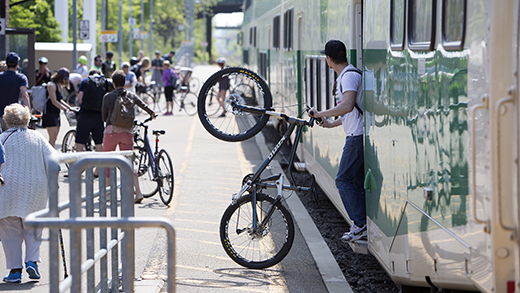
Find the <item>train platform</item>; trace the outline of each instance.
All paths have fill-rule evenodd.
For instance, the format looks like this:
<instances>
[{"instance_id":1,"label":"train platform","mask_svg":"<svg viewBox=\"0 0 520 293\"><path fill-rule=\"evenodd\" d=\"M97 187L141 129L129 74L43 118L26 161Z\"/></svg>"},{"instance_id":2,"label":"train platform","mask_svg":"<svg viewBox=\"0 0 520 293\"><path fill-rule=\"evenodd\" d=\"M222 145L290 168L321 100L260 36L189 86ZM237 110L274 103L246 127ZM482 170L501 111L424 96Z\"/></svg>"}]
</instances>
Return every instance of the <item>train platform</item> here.
<instances>
[{"instance_id":1,"label":"train platform","mask_svg":"<svg viewBox=\"0 0 520 293\"><path fill-rule=\"evenodd\" d=\"M275 266L261 270L253 270L242 267L231 260L222 247L219 236L220 218L231 201L231 195L239 190L243 177L256 169L268 155L269 151L261 134L244 142L234 143L221 141L213 137L202 127L197 116L189 116L175 108L172 116L160 116L149 124L151 129L165 129L167 135L160 137L160 147L168 151L174 163L175 175L174 199L169 207L164 206L157 195L135 205L135 217L164 217L173 221L176 232L176 292L352 292L335 260L297 195L289 197L287 204L296 221L296 233L293 246L285 259ZM136 230L135 292L165 292L166 266L166 233L159 229L146 228ZM21 284L0 283L0 291L37 292L48 292L48 242L43 242L40 270L43 279L39 282L30 282L25 273ZM215 66L196 66L193 73L202 83L219 68ZM60 202L68 199L68 182L64 169L60 175ZM69 128L63 125L57 143L57 148L61 147L61 140ZM283 172L276 160L269 171L275 174ZM66 256L70 245L68 234L64 231L65 250ZM0 264L5 263L4 253L0 246ZM43 135L47 137L45 129L40 129ZM143 121L146 116L137 116ZM0 270L0 275L9 272Z\"/></svg>"}]
</instances>

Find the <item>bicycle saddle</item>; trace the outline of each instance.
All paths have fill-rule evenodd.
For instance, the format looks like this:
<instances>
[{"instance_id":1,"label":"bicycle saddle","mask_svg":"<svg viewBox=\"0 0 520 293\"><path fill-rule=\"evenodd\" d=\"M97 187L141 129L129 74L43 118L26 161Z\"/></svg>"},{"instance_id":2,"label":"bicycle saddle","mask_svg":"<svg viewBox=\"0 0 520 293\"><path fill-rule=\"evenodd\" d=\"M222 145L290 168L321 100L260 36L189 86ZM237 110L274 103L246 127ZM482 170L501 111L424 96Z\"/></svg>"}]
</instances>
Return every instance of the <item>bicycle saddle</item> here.
<instances>
[{"instance_id":1,"label":"bicycle saddle","mask_svg":"<svg viewBox=\"0 0 520 293\"><path fill-rule=\"evenodd\" d=\"M154 130L152 131L153 135L158 135L156 136L160 135L164 135L165 134L165 130Z\"/></svg>"}]
</instances>

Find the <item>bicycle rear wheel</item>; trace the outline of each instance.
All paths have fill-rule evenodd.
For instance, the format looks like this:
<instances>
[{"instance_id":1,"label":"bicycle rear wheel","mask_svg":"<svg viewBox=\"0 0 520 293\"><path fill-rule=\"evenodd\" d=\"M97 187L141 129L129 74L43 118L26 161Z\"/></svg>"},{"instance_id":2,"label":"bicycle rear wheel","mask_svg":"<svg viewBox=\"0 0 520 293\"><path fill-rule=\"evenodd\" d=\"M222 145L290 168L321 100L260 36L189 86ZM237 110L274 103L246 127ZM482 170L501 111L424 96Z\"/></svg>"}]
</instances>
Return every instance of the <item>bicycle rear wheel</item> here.
<instances>
[{"instance_id":1,"label":"bicycle rear wheel","mask_svg":"<svg viewBox=\"0 0 520 293\"><path fill-rule=\"evenodd\" d=\"M143 196L147 198L152 196L158 192L159 186L158 182L154 180L154 176L152 167L150 163L148 154L146 150L144 142L142 139L138 139L135 144L133 149L134 155L134 160L133 162L134 170L138 177L139 181L139 185Z\"/></svg>"},{"instance_id":2,"label":"bicycle rear wheel","mask_svg":"<svg viewBox=\"0 0 520 293\"><path fill-rule=\"evenodd\" d=\"M272 97L269 88L263 79L254 72L247 69L235 67L231 67L219 71L211 76L204 84L199 94L198 101L198 113L202 124L207 131L217 138L227 141L243 141L257 134L265 125L270 117L266 114L254 114L232 108L232 104L235 103L243 105L253 106L262 109L269 109L272 105ZM219 88L220 82L227 83L226 79L229 79L230 89L234 89L238 84L246 84L251 86L253 91L250 96L246 96L241 92L234 92L231 90L229 95L226 94L224 101L225 110L219 117L211 116L214 108L208 108L208 99L213 98L212 93L214 87Z\"/></svg>"},{"instance_id":3,"label":"bicycle rear wheel","mask_svg":"<svg viewBox=\"0 0 520 293\"><path fill-rule=\"evenodd\" d=\"M197 112L197 97L194 93L190 92L189 92L183 97L182 104L183 102L183 107L186 113L190 116L192 116L196 114Z\"/></svg>"},{"instance_id":4,"label":"bicycle rear wheel","mask_svg":"<svg viewBox=\"0 0 520 293\"><path fill-rule=\"evenodd\" d=\"M238 199L236 203L229 206L223 214L220 224L220 236L221 242L226 252L231 259L237 263L245 267L255 269L261 269L273 266L281 261L288 253L293 243L295 230L293 219L288 210L279 202L275 203L275 199L263 194L257 194L256 203L252 203L253 195L249 194ZM257 205L256 206L257 229L253 229L253 204ZM272 215L268 216L271 208L273 208ZM264 220L267 222L262 226Z\"/></svg>"},{"instance_id":5,"label":"bicycle rear wheel","mask_svg":"<svg viewBox=\"0 0 520 293\"><path fill-rule=\"evenodd\" d=\"M168 153L163 149L159 153L157 158L158 168L158 176L160 181L159 186L160 187L159 192L160 197L162 201L165 205L169 205L173 197L174 189L174 171L172 162Z\"/></svg>"}]
</instances>

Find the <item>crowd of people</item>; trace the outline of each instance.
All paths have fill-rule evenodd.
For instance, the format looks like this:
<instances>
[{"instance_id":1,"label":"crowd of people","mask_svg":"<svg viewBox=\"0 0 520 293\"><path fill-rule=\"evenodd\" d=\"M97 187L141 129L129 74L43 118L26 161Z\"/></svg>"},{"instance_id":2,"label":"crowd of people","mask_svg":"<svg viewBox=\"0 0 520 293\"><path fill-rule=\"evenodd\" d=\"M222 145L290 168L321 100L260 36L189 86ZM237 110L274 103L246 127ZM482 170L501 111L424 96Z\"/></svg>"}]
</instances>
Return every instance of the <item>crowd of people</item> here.
<instances>
[{"instance_id":1,"label":"crowd of people","mask_svg":"<svg viewBox=\"0 0 520 293\"><path fill-rule=\"evenodd\" d=\"M119 116L134 112L135 105L140 107L155 119L157 115L135 93L135 85L139 79L144 82L144 76L150 65L150 60L146 57L134 64L137 73L132 70L129 62L123 62L121 70L117 70L115 62L111 60L114 54L108 51L105 61L98 54L94 59L94 65L90 70L86 70L86 56L80 56L75 72L71 73L67 68L61 68L54 73L47 67L49 60L45 57L41 57L36 72L36 85L45 85L48 99L43 113L41 126L47 129L48 139L36 131L27 128L32 115L27 76L19 68L20 58L17 53L11 51L0 65L0 83L3 93L0 103L0 122L1 126L0 143L0 215L0 237L6 258L6 265L10 272L3 278L4 282L17 283L21 282L24 265L29 278L33 280L41 279L38 267L40 261L41 229L27 229L24 225L23 219L31 213L45 208L48 198L48 184L58 184L47 181L47 165L52 154L56 153L55 144L61 126L60 115L61 111L74 111L77 115L76 144L76 152L82 152L89 137L93 138L97 151L133 150L133 124L123 123ZM78 109L64 101L63 88L72 86L77 93ZM137 174L134 178L135 202L140 203L144 198L140 191ZM25 242L25 259L22 258L22 246Z\"/></svg>"}]
</instances>

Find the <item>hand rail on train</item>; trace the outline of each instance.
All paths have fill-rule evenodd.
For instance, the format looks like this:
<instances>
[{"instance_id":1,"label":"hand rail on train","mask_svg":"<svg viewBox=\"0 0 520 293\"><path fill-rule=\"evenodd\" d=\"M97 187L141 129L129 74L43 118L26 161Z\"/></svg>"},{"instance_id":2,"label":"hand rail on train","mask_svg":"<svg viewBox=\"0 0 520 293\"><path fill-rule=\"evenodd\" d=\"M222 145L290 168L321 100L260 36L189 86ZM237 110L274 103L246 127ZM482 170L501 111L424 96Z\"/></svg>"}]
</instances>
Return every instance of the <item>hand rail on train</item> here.
<instances>
[{"instance_id":1,"label":"hand rail on train","mask_svg":"<svg viewBox=\"0 0 520 293\"><path fill-rule=\"evenodd\" d=\"M61 228L70 229L71 265L71 274L60 283L58 274L50 274L50 292L64 292L70 288L72 292L81 292L81 275L87 272L87 293L96 290L94 264L99 261L100 275L99 286L102 292L108 292L110 282L112 292L119 291L119 263L118 250L121 246L122 278L123 291L132 292L134 288L135 254L135 229L143 227L156 227L165 229L167 233L168 254L167 283L168 292L175 292L175 232L172 222L165 218L134 218L133 170L130 162L122 156L134 155L130 150L125 152L87 152L68 154L58 154L52 156L48 166L49 182L49 208L30 214L25 218L25 222L28 227L39 228L49 228L50 272L58 272L60 259L58 233ZM69 172L69 202L58 204L58 174L60 169L59 164L64 162L73 163ZM120 213L118 216L118 204L110 204L111 215L107 218L107 190L116 190L120 185L121 201ZM81 263L81 256L82 230L86 229L87 247L87 260ZM93 170L94 166L99 167L99 191L94 192ZM99 228L99 238L101 245L98 252L94 253L94 228ZM94 210L93 199L99 195L99 217L94 217ZM108 281L108 269L107 256L111 251L111 263L112 278ZM82 174L85 170L86 195L81 196ZM59 218L59 212L70 207L70 218ZM110 166L110 189L106 188L106 170ZM117 192L110 192L110 202L117 202ZM120 168L121 181L118 186L116 168ZM86 202L86 217L82 216L82 202ZM111 240L107 241L107 228L111 228ZM118 228L125 229L118 234Z\"/></svg>"}]
</instances>

